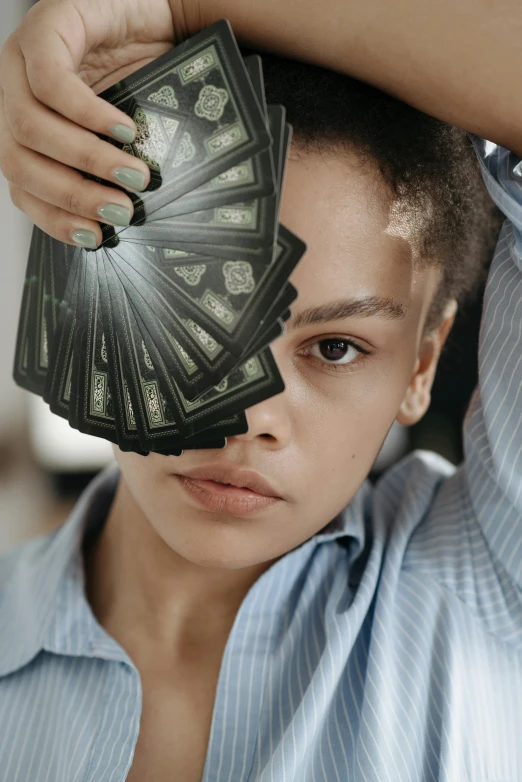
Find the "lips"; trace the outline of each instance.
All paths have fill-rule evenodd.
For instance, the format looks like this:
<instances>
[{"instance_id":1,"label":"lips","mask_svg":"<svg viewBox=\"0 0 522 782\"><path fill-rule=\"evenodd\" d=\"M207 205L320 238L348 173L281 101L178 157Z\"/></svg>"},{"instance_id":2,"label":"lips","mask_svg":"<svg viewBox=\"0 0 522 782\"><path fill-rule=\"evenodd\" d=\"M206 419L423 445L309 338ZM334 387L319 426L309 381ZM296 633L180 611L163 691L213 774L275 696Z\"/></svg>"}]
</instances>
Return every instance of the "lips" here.
<instances>
[{"instance_id":1,"label":"lips","mask_svg":"<svg viewBox=\"0 0 522 782\"><path fill-rule=\"evenodd\" d=\"M253 493L267 497L277 498L281 499L281 496L275 488L265 479L256 472L249 470L244 470L228 465L211 465L194 469L183 473L181 477L190 478L196 480L209 481L213 481L219 484L227 484L233 487L250 490Z\"/></svg>"},{"instance_id":2,"label":"lips","mask_svg":"<svg viewBox=\"0 0 522 782\"><path fill-rule=\"evenodd\" d=\"M191 502L195 502L198 507L228 517L247 517L269 509L272 505L277 505L284 500L276 488L256 472L237 468L229 464L218 464L193 469L182 474L173 474L173 478L178 482Z\"/></svg>"}]
</instances>

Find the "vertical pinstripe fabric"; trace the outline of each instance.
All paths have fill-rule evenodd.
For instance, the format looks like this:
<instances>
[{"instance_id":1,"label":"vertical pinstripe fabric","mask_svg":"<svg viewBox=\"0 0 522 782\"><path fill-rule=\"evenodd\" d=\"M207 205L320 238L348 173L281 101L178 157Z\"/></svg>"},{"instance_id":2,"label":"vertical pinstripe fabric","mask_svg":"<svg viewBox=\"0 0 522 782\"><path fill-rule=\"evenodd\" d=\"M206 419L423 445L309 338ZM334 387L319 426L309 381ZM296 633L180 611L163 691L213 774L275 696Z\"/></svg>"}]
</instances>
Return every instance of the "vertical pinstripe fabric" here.
<instances>
[{"instance_id":1,"label":"vertical pinstripe fabric","mask_svg":"<svg viewBox=\"0 0 522 782\"><path fill-rule=\"evenodd\" d=\"M228 640L219 677L203 782L521 782L522 766L522 187L511 172L518 160L512 153L472 136L490 194L509 219L504 224L487 282L479 348L480 377L465 419L465 461L457 468L431 452L415 450L382 476L374 487L366 480L346 509L318 534L276 562L253 585L241 605ZM67 523L61 529L6 552L0 559L0 782L121 782L126 779L138 736L142 694L139 673L125 652L96 622L85 596L80 543L86 528L102 524L118 479L117 471L102 473L85 492Z\"/></svg>"}]
</instances>

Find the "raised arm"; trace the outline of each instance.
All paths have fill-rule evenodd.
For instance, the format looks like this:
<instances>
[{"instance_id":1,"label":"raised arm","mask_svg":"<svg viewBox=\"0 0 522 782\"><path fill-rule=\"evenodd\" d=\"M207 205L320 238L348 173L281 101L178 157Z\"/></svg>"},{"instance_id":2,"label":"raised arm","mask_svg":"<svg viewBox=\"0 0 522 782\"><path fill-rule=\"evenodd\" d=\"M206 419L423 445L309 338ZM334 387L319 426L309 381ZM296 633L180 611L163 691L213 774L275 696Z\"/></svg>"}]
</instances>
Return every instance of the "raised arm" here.
<instances>
[{"instance_id":1,"label":"raised arm","mask_svg":"<svg viewBox=\"0 0 522 782\"><path fill-rule=\"evenodd\" d=\"M475 136L473 142L480 161L485 182L492 198L508 218L502 229L487 280L479 343L479 382L470 402L464 424L465 467L471 503L490 551L517 585L522 590L522 176L519 172L520 157L501 147L496 147Z\"/></svg>"},{"instance_id":2,"label":"raised arm","mask_svg":"<svg viewBox=\"0 0 522 782\"><path fill-rule=\"evenodd\" d=\"M190 31L224 17L230 20L237 35L252 45L275 50L296 59L308 60L366 81L431 115L502 145L522 156L522 107L519 96L519 77L521 60L522 6L518 0L485 3L481 0L319 0L201 0L198 4L185 0L185 15ZM178 4L177 0L170 0L174 9Z\"/></svg>"}]
</instances>

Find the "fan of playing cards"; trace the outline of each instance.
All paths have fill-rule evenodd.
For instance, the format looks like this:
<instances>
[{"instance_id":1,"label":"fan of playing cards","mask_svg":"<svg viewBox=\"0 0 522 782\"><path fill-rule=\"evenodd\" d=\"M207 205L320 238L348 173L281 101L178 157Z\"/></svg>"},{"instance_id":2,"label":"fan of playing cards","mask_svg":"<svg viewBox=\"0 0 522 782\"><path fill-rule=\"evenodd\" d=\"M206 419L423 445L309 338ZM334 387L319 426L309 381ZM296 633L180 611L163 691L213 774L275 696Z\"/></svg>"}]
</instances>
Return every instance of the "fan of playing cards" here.
<instances>
[{"instance_id":1,"label":"fan of playing cards","mask_svg":"<svg viewBox=\"0 0 522 782\"><path fill-rule=\"evenodd\" d=\"M17 384L43 397L53 410L80 431L110 440L126 452L180 454L187 448L224 448L227 437L248 431L245 409L285 389L268 344L282 333L297 291L287 280L305 250L305 245L278 222L279 202L291 132L282 106L266 106L261 60L257 55L242 58L228 21L221 20L104 92L101 96L131 116L139 130L134 143L120 147L145 161L151 172L151 185L139 197L131 196L136 207L130 227L102 226L104 241L94 252L58 242L35 227L31 243L18 330L14 375Z\"/></svg>"}]
</instances>

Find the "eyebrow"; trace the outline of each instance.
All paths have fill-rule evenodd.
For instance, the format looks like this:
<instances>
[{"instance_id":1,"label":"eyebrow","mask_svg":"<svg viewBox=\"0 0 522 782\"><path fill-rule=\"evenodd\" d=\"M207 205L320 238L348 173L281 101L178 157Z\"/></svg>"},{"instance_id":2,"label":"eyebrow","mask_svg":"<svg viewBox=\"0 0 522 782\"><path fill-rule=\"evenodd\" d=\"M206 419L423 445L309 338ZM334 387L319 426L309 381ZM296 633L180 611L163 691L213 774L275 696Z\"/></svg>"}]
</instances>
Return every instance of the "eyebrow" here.
<instances>
[{"instance_id":1,"label":"eyebrow","mask_svg":"<svg viewBox=\"0 0 522 782\"><path fill-rule=\"evenodd\" d=\"M407 313L404 306L393 299L374 296L366 296L366 297L337 300L321 306L306 309L298 313L287 322L287 330L293 330L307 326L352 317L368 317L375 316L389 320L403 319Z\"/></svg>"}]
</instances>

